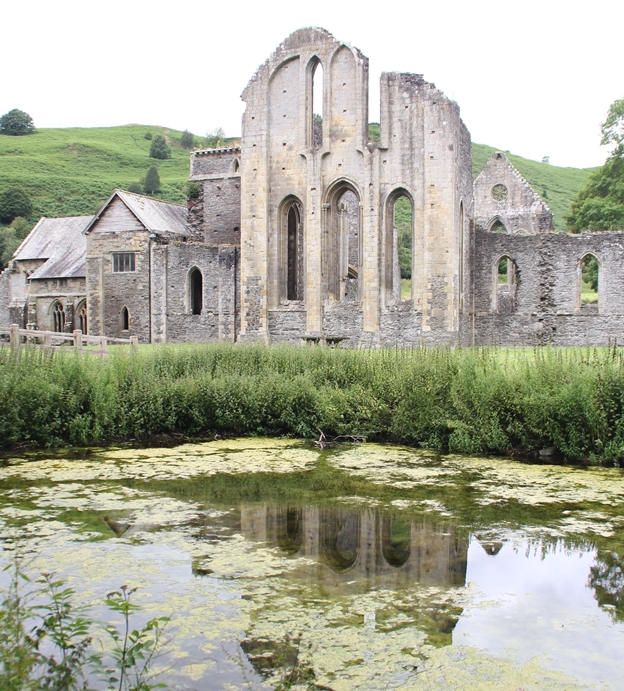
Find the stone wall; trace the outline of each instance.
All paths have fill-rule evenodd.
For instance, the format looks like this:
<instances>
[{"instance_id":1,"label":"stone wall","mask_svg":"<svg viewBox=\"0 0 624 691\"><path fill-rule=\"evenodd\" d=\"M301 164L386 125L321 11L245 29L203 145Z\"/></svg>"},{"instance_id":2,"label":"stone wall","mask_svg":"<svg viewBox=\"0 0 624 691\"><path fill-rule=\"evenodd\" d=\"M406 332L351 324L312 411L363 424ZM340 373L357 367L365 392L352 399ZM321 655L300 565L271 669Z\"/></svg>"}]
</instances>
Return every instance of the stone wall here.
<instances>
[{"instance_id":1,"label":"stone wall","mask_svg":"<svg viewBox=\"0 0 624 691\"><path fill-rule=\"evenodd\" d=\"M553 233L529 236L516 236L477 230L475 248L475 309L474 336L466 343L512 345L529 345L551 343L558 345L604 345L613 341L624 342L624 233L612 232L573 235ZM499 313L497 272L498 262L504 255L515 263L516 282L515 289L515 312L504 314ZM585 305L581 303L581 262L588 253L593 254L599 261L598 305Z\"/></svg>"}]
</instances>

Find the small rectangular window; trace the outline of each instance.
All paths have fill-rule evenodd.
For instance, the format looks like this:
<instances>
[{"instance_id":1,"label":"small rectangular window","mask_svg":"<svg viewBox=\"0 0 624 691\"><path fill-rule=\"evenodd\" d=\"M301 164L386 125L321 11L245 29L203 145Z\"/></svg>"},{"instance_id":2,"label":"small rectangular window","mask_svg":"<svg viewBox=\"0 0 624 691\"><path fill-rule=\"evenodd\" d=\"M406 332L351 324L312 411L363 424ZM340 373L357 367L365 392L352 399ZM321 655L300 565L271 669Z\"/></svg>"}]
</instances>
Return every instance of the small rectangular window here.
<instances>
[{"instance_id":1,"label":"small rectangular window","mask_svg":"<svg viewBox=\"0 0 624 691\"><path fill-rule=\"evenodd\" d=\"M135 253L113 253L113 273L126 272L135 272Z\"/></svg>"}]
</instances>

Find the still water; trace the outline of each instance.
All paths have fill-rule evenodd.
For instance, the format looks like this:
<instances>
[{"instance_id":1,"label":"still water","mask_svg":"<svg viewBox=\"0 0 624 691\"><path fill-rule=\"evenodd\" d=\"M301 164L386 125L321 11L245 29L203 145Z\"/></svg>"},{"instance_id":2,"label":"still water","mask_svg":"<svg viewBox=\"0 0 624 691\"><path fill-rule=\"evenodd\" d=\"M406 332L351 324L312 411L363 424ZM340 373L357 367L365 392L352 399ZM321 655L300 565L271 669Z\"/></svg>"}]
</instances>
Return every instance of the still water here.
<instances>
[{"instance_id":1,"label":"still water","mask_svg":"<svg viewBox=\"0 0 624 691\"><path fill-rule=\"evenodd\" d=\"M106 593L124 584L139 588L134 601L142 606L136 625L154 616L171 615L168 646L158 664L168 688L205 690L286 688L346 691L353 689L624 689L624 476L620 470L525 464L507 459L443 457L417 450L375 444L347 445L321 451L305 443L289 440L241 439L150 449L118 448L6 459L0 470L0 516L4 561L10 561L16 535L30 574L53 571L77 591L76 598L100 618L110 617L101 606Z\"/></svg>"}]
</instances>

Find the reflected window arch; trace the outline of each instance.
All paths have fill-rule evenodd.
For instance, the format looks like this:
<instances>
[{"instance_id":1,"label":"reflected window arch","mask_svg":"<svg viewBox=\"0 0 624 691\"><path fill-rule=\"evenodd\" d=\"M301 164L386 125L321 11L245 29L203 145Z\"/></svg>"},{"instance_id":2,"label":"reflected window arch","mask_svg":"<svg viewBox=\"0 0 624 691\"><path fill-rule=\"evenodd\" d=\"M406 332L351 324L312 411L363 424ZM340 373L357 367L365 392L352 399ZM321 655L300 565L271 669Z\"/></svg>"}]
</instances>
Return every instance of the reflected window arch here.
<instances>
[{"instance_id":1,"label":"reflected window arch","mask_svg":"<svg viewBox=\"0 0 624 691\"><path fill-rule=\"evenodd\" d=\"M128 308L125 306L123 306L120 315L121 329L124 331L128 331L130 328L130 317Z\"/></svg>"},{"instance_id":2,"label":"reflected window arch","mask_svg":"<svg viewBox=\"0 0 624 691\"><path fill-rule=\"evenodd\" d=\"M342 572L352 567L357 561L359 554L360 528L360 517L357 511L335 508L326 508L321 510L320 550L322 559L333 571Z\"/></svg>"},{"instance_id":3,"label":"reflected window arch","mask_svg":"<svg viewBox=\"0 0 624 691\"><path fill-rule=\"evenodd\" d=\"M203 276L201 270L197 267L193 267L189 273L189 304L191 314L196 315L202 314L203 306Z\"/></svg>"},{"instance_id":4,"label":"reflected window arch","mask_svg":"<svg viewBox=\"0 0 624 691\"><path fill-rule=\"evenodd\" d=\"M65 332L66 317L65 313L64 308L61 302L57 301L53 305L51 311L53 316L53 320L54 332Z\"/></svg>"},{"instance_id":5,"label":"reflected window arch","mask_svg":"<svg viewBox=\"0 0 624 691\"><path fill-rule=\"evenodd\" d=\"M386 562L393 567L398 568L404 565L409 558L410 554L411 532L411 521L394 516L384 516L382 520L382 553Z\"/></svg>"},{"instance_id":6,"label":"reflected window arch","mask_svg":"<svg viewBox=\"0 0 624 691\"><path fill-rule=\"evenodd\" d=\"M81 330L84 335L88 334L88 317L87 304L85 299L77 306L77 328Z\"/></svg>"},{"instance_id":7,"label":"reflected window arch","mask_svg":"<svg viewBox=\"0 0 624 691\"><path fill-rule=\"evenodd\" d=\"M580 308L586 310L598 310L600 290L600 263L597 257L592 253L587 253L580 259L580 288L579 292L580 302Z\"/></svg>"},{"instance_id":8,"label":"reflected window arch","mask_svg":"<svg viewBox=\"0 0 624 691\"><path fill-rule=\"evenodd\" d=\"M289 554L297 554L303 545L303 512L301 508L290 507L278 510L277 521L277 541L281 549Z\"/></svg>"}]
</instances>

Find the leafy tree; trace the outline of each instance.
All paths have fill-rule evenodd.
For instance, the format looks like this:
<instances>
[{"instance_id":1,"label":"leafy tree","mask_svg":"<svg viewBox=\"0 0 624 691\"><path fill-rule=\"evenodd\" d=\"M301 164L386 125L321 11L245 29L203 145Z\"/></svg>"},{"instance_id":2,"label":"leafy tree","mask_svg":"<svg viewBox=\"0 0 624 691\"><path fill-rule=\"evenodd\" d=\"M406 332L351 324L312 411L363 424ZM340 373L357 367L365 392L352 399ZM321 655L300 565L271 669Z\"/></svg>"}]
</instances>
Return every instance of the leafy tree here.
<instances>
[{"instance_id":1,"label":"leafy tree","mask_svg":"<svg viewBox=\"0 0 624 691\"><path fill-rule=\"evenodd\" d=\"M18 217L28 217L32 213L33 209L30 199L24 190L18 187L13 187L4 191L0 196L0 221L9 222Z\"/></svg>"},{"instance_id":2,"label":"leafy tree","mask_svg":"<svg viewBox=\"0 0 624 691\"><path fill-rule=\"evenodd\" d=\"M33 226L26 218L22 217L16 217L9 226L15 232L16 236L20 241L26 238Z\"/></svg>"},{"instance_id":3,"label":"leafy tree","mask_svg":"<svg viewBox=\"0 0 624 691\"><path fill-rule=\"evenodd\" d=\"M207 133L206 138L206 148L218 148L225 143L225 132L222 127L218 127L211 133Z\"/></svg>"},{"instance_id":4,"label":"leafy tree","mask_svg":"<svg viewBox=\"0 0 624 691\"><path fill-rule=\"evenodd\" d=\"M582 279L592 290L596 291L598 290L599 268L596 257L592 255L588 255L583 262L582 271Z\"/></svg>"},{"instance_id":5,"label":"leafy tree","mask_svg":"<svg viewBox=\"0 0 624 691\"><path fill-rule=\"evenodd\" d=\"M161 190L161 184L158 172L156 166L152 166L148 171L146 176L143 182L143 189L146 194L153 194Z\"/></svg>"},{"instance_id":6,"label":"leafy tree","mask_svg":"<svg viewBox=\"0 0 624 691\"><path fill-rule=\"evenodd\" d=\"M142 194L143 192L143 188L140 182L133 182L128 185L128 191L132 193L138 194Z\"/></svg>"},{"instance_id":7,"label":"leafy tree","mask_svg":"<svg viewBox=\"0 0 624 691\"><path fill-rule=\"evenodd\" d=\"M9 226L0 228L0 271L4 269L8 264L21 241L17 236L13 228Z\"/></svg>"},{"instance_id":8,"label":"leafy tree","mask_svg":"<svg viewBox=\"0 0 624 691\"><path fill-rule=\"evenodd\" d=\"M144 139L149 140L151 141L153 137L152 133L148 131L148 132L145 133L144 138Z\"/></svg>"},{"instance_id":9,"label":"leafy tree","mask_svg":"<svg viewBox=\"0 0 624 691\"><path fill-rule=\"evenodd\" d=\"M150 148L149 156L152 158L159 159L163 160L171 157L171 151L163 135L157 134L153 139Z\"/></svg>"},{"instance_id":10,"label":"leafy tree","mask_svg":"<svg viewBox=\"0 0 624 691\"><path fill-rule=\"evenodd\" d=\"M587 185L580 191L572 202L570 214L566 216L567 227L573 232L611 230L624 230L624 99L620 99L611 105L605 122L601 125L602 135L601 144L614 146L610 156L602 167L590 175Z\"/></svg>"},{"instance_id":11,"label":"leafy tree","mask_svg":"<svg viewBox=\"0 0 624 691\"><path fill-rule=\"evenodd\" d=\"M194 145L194 136L189 130L185 130L181 137L181 146L186 149L192 149Z\"/></svg>"},{"instance_id":12,"label":"leafy tree","mask_svg":"<svg viewBox=\"0 0 624 691\"><path fill-rule=\"evenodd\" d=\"M23 111L17 109L13 109L0 118L0 133L13 136L24 135L30 134L35 130L32 117Z\"/></svg>"}]
</instances>

